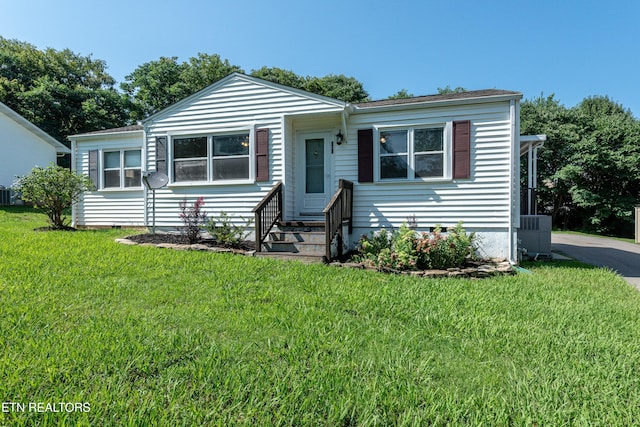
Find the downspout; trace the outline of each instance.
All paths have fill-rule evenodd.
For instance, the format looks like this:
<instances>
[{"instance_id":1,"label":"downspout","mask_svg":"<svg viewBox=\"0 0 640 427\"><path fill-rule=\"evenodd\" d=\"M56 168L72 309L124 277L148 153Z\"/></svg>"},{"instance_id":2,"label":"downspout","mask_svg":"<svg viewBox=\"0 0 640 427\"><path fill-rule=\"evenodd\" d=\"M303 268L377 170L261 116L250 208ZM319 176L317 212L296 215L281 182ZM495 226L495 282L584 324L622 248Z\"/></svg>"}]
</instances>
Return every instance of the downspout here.
<instances>
[{"instance_id":1,"label":"downspout","mask_svg":"<svg viewBox=\"0 0 640 427\"><path fill-rule=\"evenodd\" d=\"M519 188L520 171L519 164L519 134L520 130L519 119L519 104L517 100L510 100L511 139L510 137L511 144L510 149L511 160L510 183L511 189L509 199L510 215L508 231L509 235L509 262L513 264L517 264L517 228L519 228L520 201L518 195L515 194L517 188Z\"/></svg>"},{"instance_id":2,"label":"downspout","mask_svg":"<svg viewBox=\"0 0 640 427\"><path fill-rule=\"evenodd\" d=\"M148 215L148 189L146 185L143 185L143 202L144 210L143 214L144 222L145 227L147 227L149 222ZM147 141L146 124L143 128L143 134L142 139L143 137L142 156L142 161L145 166L146 171L148 174L148 168L149 166L147 160Z\"/></svg>"},{"instance_id":3,"label":"downspout","mask_svg":"<svg viewBox=\"0 0 640 427\"><path fill-rule=\"evenodd\" d=\"M350 105L348 104L347 103L341 113L341 116L342 126L344 130L344 135L347 140L348 140L348 133L346 121L348 113L347 114L347 109L348 109Z\"/></svg>"},{"instance_id":4,"label":"downspout","mask_svg":"<svg viewBox=\"0 0 640 427\"><path fill-rule=\"evenodd\" d=\"M77 173L76 160L76 141L72 139L71 142L71 170ZM75 228L77 224L77 203L72 204L72 218L71 225L74 229Z\"/></svg>"}]
</instances>

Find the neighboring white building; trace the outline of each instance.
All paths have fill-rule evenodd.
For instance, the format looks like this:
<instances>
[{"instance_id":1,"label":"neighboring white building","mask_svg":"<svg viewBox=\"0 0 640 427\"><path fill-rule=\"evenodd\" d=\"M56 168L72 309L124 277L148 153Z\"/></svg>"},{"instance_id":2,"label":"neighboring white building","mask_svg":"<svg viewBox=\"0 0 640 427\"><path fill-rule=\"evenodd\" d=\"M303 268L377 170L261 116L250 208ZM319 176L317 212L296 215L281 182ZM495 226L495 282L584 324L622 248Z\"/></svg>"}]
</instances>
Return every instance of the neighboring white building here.
<instances>
[{"instance_id":1,"label":"neighboring white building","mask_svg":"<svg viewBox=\"0 0 640 427\"><path fill-rule=\"evenodd\" d=\"M141 126L71 136L73 169L92 176L99 190L88 194L74 212L73 221L78 226L150 225L150 192L141 185L140 176L147 172L162 171L170 177L168 186L156 191L156 225L167 228L180 227L178 204L186 197L190 202L203 195L207 212L214 215L223 210L233 216L253 217L253 210L274 187L281 191L282 211L279 222L325 220L324 212L343 179L353 183L352 232L344 237L345 244L357 241L360 235L381 227L397 227L411 216L422 231L435 226L452 227L462 220L466 229L479 234L482 256L516 260L519 219L519 161L520 151L519 120L521 93L501 90L488 90L351 104L236 73L148 118Z\"/></svg>"},{"instance_id":2,"label":"neighboring white building","mask_svg":"<svg viewBox=\"0 0 640 427\"><path fill-rule=\"evenodd\" d=\"M57 155L70 153L69 149L7 106L0 102L0 149L2 153L0 157L0 185L7 188L11 187L17 176L27 175L35 166L46 167L51 163L56 163Z\"/></svg>"}]
</instances>

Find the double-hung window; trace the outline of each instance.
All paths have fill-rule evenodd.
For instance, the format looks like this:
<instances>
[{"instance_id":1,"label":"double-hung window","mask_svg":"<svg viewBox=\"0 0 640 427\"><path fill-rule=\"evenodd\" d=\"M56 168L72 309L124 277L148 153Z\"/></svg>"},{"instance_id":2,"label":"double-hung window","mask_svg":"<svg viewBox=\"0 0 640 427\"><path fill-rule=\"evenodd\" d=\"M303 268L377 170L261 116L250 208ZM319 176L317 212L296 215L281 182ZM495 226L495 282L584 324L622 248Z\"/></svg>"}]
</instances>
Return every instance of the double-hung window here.
<instances>
[{"instance_id":1,"label":"double-hung window","mask_svg":"<svg viewBox=\"0 0 640 427\"><path fill-rule=\"evenodd\" d=\"M250 170L250 139L248 131L241 133L225 134L189 137L173 137L173 182L197 182L243 180L251 179Z\"/></svg>"},{"instance_id":2,"label":"double-hung window","mask_svg":"<svg viewBox=\"0 0 640 427\"><path fill-rule=\"evenodd\" d=\"M404 129L379 130L379 177L381 181L388 180L420 180L438 178L444 178L447 171L445 165L445 130L443 126L436 127L419 127Z\"/></svg>"},{"instance_id":3,"label":"double-hung window","mask_svg":"<svg viewBox=\"0 0 640 427\"><path fill-rule=\"evenodd\" d=\"M212 158L213 180L249 179L249 134L238 134L236 135L230 135L212 136Z\"/></svg>"},{"instance_id":4,"label":"double-hung window","mask_svg":"<svg viewBox=\"0 0 640 427\"><path fill-rule=\"evenodd\" d=\"M174 179L176 182L185 181L206 181L208 177L208 161L207 157L208 147L208 137L201 137L174 138L173 143L174 171Z\"/></svg>"},{"instance_id":5,"label":"double-hung window","mask_svg":"<svg viewBox=\"0 0 640 427\"><path fill-rule=\"evenodd\" d=\"M129 188L141 187L141 149L131 150L103 151L103 176L102 187L106 189Z\"/></svg>"}]
</instances>

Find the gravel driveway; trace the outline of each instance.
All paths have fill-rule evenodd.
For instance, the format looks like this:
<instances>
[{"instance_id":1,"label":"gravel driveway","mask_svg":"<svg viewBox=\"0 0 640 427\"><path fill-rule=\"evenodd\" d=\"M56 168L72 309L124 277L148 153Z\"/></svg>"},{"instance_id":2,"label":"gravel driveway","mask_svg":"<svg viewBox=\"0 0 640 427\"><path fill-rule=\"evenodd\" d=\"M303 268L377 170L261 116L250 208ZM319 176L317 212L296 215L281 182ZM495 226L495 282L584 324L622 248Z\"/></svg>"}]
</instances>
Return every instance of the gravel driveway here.
<instances>
[{"instance_id":1,"label":"gravel driveway","mask_svg":"<svg viewBox=\"0 0 640 427\"><path fill-rule=\"evenodd\" d=\"M579 261L601 267L609 267L625 278L625 280L640 290L640 244L629 243L606 238L569 234L562 234L552 233L552 250L561 252Z\"/></svg>"}]
</instances>

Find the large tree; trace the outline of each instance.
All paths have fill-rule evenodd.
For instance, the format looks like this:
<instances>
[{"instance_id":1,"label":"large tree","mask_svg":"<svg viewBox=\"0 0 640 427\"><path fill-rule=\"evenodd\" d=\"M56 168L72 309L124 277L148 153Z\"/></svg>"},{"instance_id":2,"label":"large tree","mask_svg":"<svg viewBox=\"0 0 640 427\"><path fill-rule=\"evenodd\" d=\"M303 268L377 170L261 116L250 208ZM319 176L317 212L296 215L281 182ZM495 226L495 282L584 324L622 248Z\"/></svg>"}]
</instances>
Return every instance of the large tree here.
<instances>
[{"instance_id":1,"label":"large tree","mask_svg":"<svg viewBox=\"0 0 640 427\"><path fill-rule=\"evenodd\" d=\"M576 207L582 211L582 224L584 228L601 233L620 235L633 235L634 208L640 200L640 123L633 116L630 111L606 97L592 97L584 99L574 110L581 137L575 145L568 162L556 174L571 184L569 191Z\"/></svg>"},{"instance_id":2,"label":"large tree","mask_svg":"<svg viewBox=\"0 0 640 427\"><path fill-rule=\"evenodd\" d=\"M566 228L576 224L571 222L576 220L576 214L569 191L571 184L557 174L568 162L580 137L579 129L575 121L575 113L563 105L552 95L545 97L541 96L521 103L521 133L526 135L531 134L544 134L548 137L543 149L538 152L538 195L539 205L543 213L551 215L553 224L559 227ZM522 188L527 188L524 181Z\"/></svg>"},{"instance_id":3,"label":"large tree","mask_svg":"<svg viewBox=\"0 0 640 427\"><path fill-rule=\"evenodd\" d=\"M330 74L323 77L306 77L305 89L310 92L352 103L363 102L368 101L369 95L363 86L361 82L352 77L348 77L344 75L336 75Z\"/></svg>"},{"instance_id":4,"label":"large tree","mask_svg":"<svg viewBox=\"0 0 640 427\"><path fill-rule=\"evenodd\" d=\"M281 69L276 67L264 67L252 71L251 75L265 80L300 89L313 93L341 100L347 102L355 103L367 101L369 96L362 83L352 77L348 77L344 75L336 75L330 74L323 77L317 77L309 76L303 77L296 74L293 71Z\"/></svg>"},{"instance_id":5,"label":"large tree","mask_svg":"<svg viewBox=\"0 0 640 427\"><path fill-rule=\"evenodd\" d=\"M128 99L115 89L115 81L106 71L106 62L87 56L79 55L67 49L60 51L49 48L41 51L31 44L0 37L0 100L61 142L68 145L67 136L73 134L99 129L121 126L128 123L129 108Z\"/></svg>"},{"instance_id":6,"label":"large tree","mask_svg":"<svg viewBox=\"0 0 640 427\"><path fill-rule=\"evenodd\" d=\"M159 111L188 96L201 90L215 82L234 72L243 72L242 68L230 64L228 60L222 60L219 55L212 55L199 53L197 57L190 58L188 62L179 63L177 57L162 57L158 60L145 63L138 67L130 74L125 77L125 82L121 84L121 88L131 99L134 105L131 113L132 119L139 120Z\"/></svg>"},{"instance_id":7,"label":"large tree","mask_svg":"<svg viewBox=\"0 0 640 427\"><path fill-rule=\"evenodd\" d=\"M283 69L276 67L267 67L265 66L259 69L251 71L251 75L258 78L290 87L300 89L305 89L305 85L306 81L305 78L296 74L292 71Z\"/></svg>"},{"instance_id":8,"label":"large tree","mask_svg":"<svg viewBox=\"0 0 640 427\"><path fill-rule=\"evenodd\" d=\"M540 206L553 217L553 225L564 228L579 228L606 234L631 235L634 207L640 199L640 124L628 110L606 97L587 98L574 108L565 108L552 95L523 102L521 110L521 133L526 134L547 134L547 141L539 153L538 170L538 195Z\"/></svg>"}]
</instances>

